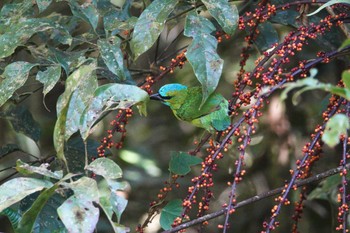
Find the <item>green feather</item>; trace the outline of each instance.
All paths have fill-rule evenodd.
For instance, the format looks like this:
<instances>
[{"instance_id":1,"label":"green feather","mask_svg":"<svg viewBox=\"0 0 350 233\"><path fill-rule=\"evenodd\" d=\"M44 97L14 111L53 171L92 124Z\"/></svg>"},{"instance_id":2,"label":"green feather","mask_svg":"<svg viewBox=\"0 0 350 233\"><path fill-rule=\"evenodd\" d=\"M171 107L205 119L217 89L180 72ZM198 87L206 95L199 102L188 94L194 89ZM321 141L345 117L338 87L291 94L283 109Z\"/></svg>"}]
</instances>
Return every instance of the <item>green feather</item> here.
<instances>
[{"instance_id":1,"label":"green feather","mask_svg":"<svg viewBox=\"0 0 350 233\"><path fill-rule=\"evenodd\" d=\"M231 123L228 111L228 102L221 94L215 93L209 96L206 102L201 106L202 100L202 92L201 87L193 87L187 88L186 86L179 84L168 84L160 88L159 93L160 97L163 98L163 103L169 106L172 110L174 114L178 119L189 122L198 127L204 128L210 132L212 132L216 130L221 131L226 129Z\"/></svg>"}]
</instances>

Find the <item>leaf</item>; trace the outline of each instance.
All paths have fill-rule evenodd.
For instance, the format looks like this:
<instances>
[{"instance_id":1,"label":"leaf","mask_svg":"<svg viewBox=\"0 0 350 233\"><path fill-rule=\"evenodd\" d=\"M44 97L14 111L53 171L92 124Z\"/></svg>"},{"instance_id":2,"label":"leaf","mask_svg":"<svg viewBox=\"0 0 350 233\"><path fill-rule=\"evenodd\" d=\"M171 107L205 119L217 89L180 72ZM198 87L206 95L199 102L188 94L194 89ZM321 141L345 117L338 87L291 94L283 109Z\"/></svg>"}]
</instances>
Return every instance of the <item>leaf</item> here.
<instances>
[{"instance_id":1,"label":"leaf","mask_svg":"<svg viewBox=\"0 0 350 233\"><path fill-rule=\"evenodd\" d=\"M307 196L307 200L313 200L317 199L328 200L326 201L332 200L334 201L334 203L338 203L337 198L338 188L341 183L341 176L338 174L328 177L320 183L318 187L311 191L309 195ZM334 200L332 199L334 193L335 198Z\"/></svg>"},{"instance_id":2,"label":"leaf","mask_svg":"<svg viewBox=\"0 0 350 233\"><path fill-rule=\"evenodd\" d=\"M7 217L11 223L11 224L13 228L17 228L18 224L21 219L22 215L13 209L11 208L8 208L4 209L4 210L0 212L0 216L3 215Z\"/></svg>"},{"instance_id":3,"label":"leaf","mask_svg":"<svg viewBox=\"0 0 350 233\"><path fill-rule=\"evenodd\" d=\"M325 130L322 136L322 139L328 146L333 147L339 143L340 139L339 140L340 135L346 135L347 131L350 127L349 118L344 114L337 114L333 116L332 116L327 123L326 126Z\"/></svg>"},{"instance_id":4,"label":"leaf","mask_svg":"<svg viewBox=\"0 0 350 233\"><path fill-rule=\"evenodd\" d=\"M350 39L346 39L342 44L339 49L340 50L350 45Z\"/></svg>"},{"instance_id":5,"label":"leaf","mask_svg":"<svg viewBox=\"0 0 350 233\"><path fill-rule=\"evenodd\" d=\"M191 166L197 165L201 163L203 161L200 158L193 156L190 155L185 152L172 152L171 159L169 165L169 169L172 173L180 175L184 175L188 174L191 170Z\"/></svg>"},{"instance_id":6,"label":"leaf","mask_svg":"<svg viewBox=\"0 0 350 233\"><path fill-rule=\"evenodd\" d=\"M18 145L16 144L8 144L6 145L5 145L1 147L0 148L0 159L11 153L15 151L19 151L20 149Z\"/></svg>"},{"instance_id":7,"label":"leaf","mask_svg":"<svg viewBox=\"0 0 350 233\"><path fill-rule=\"evenodd\" d=\"M345 86L349 91L350 89L350 70L346 70L342 72L342 80L345 85Z\"/></svg>"},{"instance_id":8,"label":"leaf","mask_svg":"<svg viewBox=\"0 0 350 233\"><path fill-rule=\"evenodd\" d=\"M188 14L186 19L184 35L193 37L193 40L187 49L186 56L192 67L197 78L202 85L202 89L203 97L201 105L203 105L207 99L215 90L217 86L221 76L223 67L223 61L218 55L216 51L218 42L217 42L216 38L210 35L210 31L215 29L215 28L210 21L194 12Z\"/></svg>"},{"instance_id":9,"label":"leaf","mask_svg":"<svg viewBox=\"0 0 350 233\"><path fill-rule=\"evenodd\" d=\"M73 190L74 194L77 198L82 198L87 199L93 201L97 203L99 202L98 191L96 180L93 179L88 177L81 177L81 178L73 182L69 183L63 183L62 185Z\"/></svg>"},{"instance_id":10,"label":"leaf","mask_svg":"<svg viewBox=\"0 0 350 233\"><path fill-rule=\"evenodd\" d=\"M58 185L56 184L50 188L43 191L35 201L28 211L25 212L20 221L16 230L17 232L26 233L31 233L32 231L37 217L45 205L48 200L55 192L58 187Z\"/></svg>"},{"instance_id":11,"label":"leaf","mask_svg":"<svg viewBox=\"0 0 350 233\"><path fill-rule=\"evenodd\" d=\"M237 8L235 5L230 5L227 0L202 0L202 1L208 10L210 14L214 17L222 28L227 34L231 35L235 32L237 25L239 16Z\"/></svg>"},{"instance_id":12,"label":"leaf","mask_svg":"<svg viewBox=\"0 0 350 233\"><path fill-rule=\"evenodd\" d=\"M88 65L83 65L81 66L67 78L66 83L66 88L63 94L61 95L57 104L57 119L54 130L54 137L53 139L58 158L66 162L66 158L64 156L64 147L65 141L67 137L67 131L69 135L69 133L66 129L67 114L69 109L69 105L73 92L79 87L81 83L86 82L86 78L90 77L92 72L96 69L96 63L92 63Z\"/></svg>"},{"instance_id":13,"label":"leaf","mask_svg":"<svg viewBox=\"0 0 350 233\"><path fill-rule=\"evenodd\" d=\"M125 81L126 79L130 79L131 76L128 70L124 65L124 61L123 54L120 48L120 39L116 36L113 40L112 44L107 40L100 39L97 43L98 46L101 54L101 56L108 68L111 72L118 76L121 81Z\"/></svg>"},{"instance_id":14,"label":"leaf","mask_svg":"<svg viewBox=\"0 0 350 233\"><path fill-rule=\"evenodd\" d=\"M71 96L67 113L67 119L65 128L66 128L65 138L66 142L73 134L79 130L80 120L81 116L91 100L93 96L95 90L98 86L97 79L96 75L92 72L88 72L84 77L85 81L78 84Z\"/></svg>"},{"instance_id":15,"label":"leaf","mask_svg":"<svg viewBox=\"0 0 350 233\"><path fill-rule=\"evenodd\" d=\"M118 224L120 222L122 213L123 213L128 203L128 200L123 197L118 195L114 192L111 192L111 196L110 199L111 205L115 214L116 214L118 220Z\"/></svg>"},{"instance_id":16,"label":"leaf","mask_svg":"<svg viewBox=\"0 0 350 233\"><path fill-rule=\"evenodd\" d=\"M134 28L133 37L131 41L131 48L134 54L135 61L139 56L150 48L155 42L162 31L165 25L166 20L169 15L174 9L178 2L178 0L154 0L142 13L139 18Z\"/></svg>"},{"instance_id":17,"label":"leaf","mask_svg":"<svg viewBox=\"0 0 350 233\"><path fill-rule=\"evenodd\" d=\"M39 9L39 13L43 12L52 2L52 0L36 0L37 5Z\"/></svg>"},{"instance_id":18,"label":"leaf","mask_svg":"<svg viewBox=\"0 0 350 233\"><path fill-rule=\"evenodd\" d=\"M99 209L94 206L91 200L82 197L78 199L74 194L64 202L57 210L59 216L65 226L70 233L82 233L80 232L89 233L93 233L97 224L99 216Z\"/></svg>"},{"instance_id":19,"label":"leaf","mask_svg":"<svg viewBox=\"0 0 350 233\"><path fill-rule=\"evenodd\" d=\"M0 212L15 203L21 200L25 197L31 194L41 190L45 188L49 188L53 186L53 184L49 181L32 178L21 177L19 178L15 178L10 180L6 182L0 186Z\"/></svg>"},{"instance_id":20,"label":"leaf","mask_svg":"<svg viewBox=\"0 0 350 233\"><path fill-rule=\"evenodd\" d=\"M295 19L300 15L300 13L294 10L290 9L286 9L282 11L277 11L275 15L271 17L270 21L275 23L282 24L288 26L298 27L297 22Z\"/></svg>"},{"instance_id":21,"label":"leaf","mask_svg":"<svg viewBox=\"0 0 350 233\"><path fill-rule=\"evenodd\" d=\"M87 22L91 25L94 30L96 29L98 25L99 15L97 10L94 5L90 2L87 2L82 5L79 5L77 1L73 0L69 0L69 5L74 16L75 16Z\"/></svg>"},{"instance_id":22,"label":"leaf","mask_svg":"<svg viewBox=\"0 0 350 233\"><path fill-rule=\"evenodd\" d=\"M107 158L98 158L89 164L86 168L88 170L93 172L94 174L102 176L106 179L117 179L122 177L122 171L120 167L112 160Z\"/></svg>"},{"instance_id":23,"label":"leaf","mask_svg":"<svg viewBox=\"0 0 350 233\"><path fill-rule=\"evenodd\" d=\"M176 217L180 216L183 208L182 206L182 202L180 199L176 199L171 201L162 209L160 219L160 223L161 227L165 230L170 230L172 227L173 221L174 221Z\"/></svg>"},{"instance_id":24,"label":"leaf","mask_svg":"<svg viewBox=\"0 0 350 233\"><path fill-rule=\"evenodd\" d=\"M41 131L40 125L33 119L32 115L26 107L22 106L17 106L11 105L2 112L0 112L0 117L4 118L10 121L11 124L13 128L17 133L21 133L27 136L37 142L38 141L40 137Z\"/></svg>"},{"instance_id":25,"label":"leaf","mask_svg":"<svg viewBox=\"0 0 350 233\"><path fill-rule=\"evenodd\" d=\"M331 0L329 1L318 8L318 9L311 13L306 16L311 16L316 14L322 10L323 9L329 6L340 3L349 4L350 4L350 0Z\"/></svg>"},{"instance_id":26,"label":"leaf","mask_svg":"<svg viewBox=\"0 0 350 233\"><path fill-rule=\"evenodd\" d=\"M279 39L278 34L276 30L270 22L264 22L263 24L259 24L258 27L259 34L257 36L256 40L254 41L260 51L264 51L270 48L275 44L279 42Z\"/></svg>"},{"instance_id":27,"label":"leaf","mask_svg":"<svg viewBox=\"0 0 350 233\"><path fill-rule=\"evenodd\" d=\"M28 77L30 70L37 64L34 64L22 61L18 61L10 64L6 66L4 71L2 75L1 76L2 79L0 85L0 106L2 106L13 94L16 90L24 85L28 78ZM0 52L1 50L1 43L0 44ZM0 40L1 41L1 37Z\"/></svg>"},{"instance_id":28,"label":"leaf","mask_svg":"<svg viewBox=\"0 0 350 233\"><path fill-rule=\"evenodd\" d=\"M59 80L61 75L61 67L59 66L50 66L44 71L39 71L36 76L36 79L44 85L43 91L44 97L45 99L46 94L51 91Z\"/></svg>"},{"instance_id":29,"label":"leaf","mask_svg":"<svg viewBox=\"0 0 350 233\"><path fill-rule=\"evenodd\" d=\"M63 176L63 172L61 171L57 171L53 172L48 169L48 166L49 168L50 164L46 163L41 164L39 167L34 166L30 166L30 165L24 162L23 163L20 159L16 161L16 170L21 173L25 175L27 175L34 174L34 173L42 175L55 179L61 179Z\"/></svg>"},{"instance_id":30,"label":"leaf","mask_svg":"<svg viewBox=\"0 0 350 233\"><path fill-rule=\"evenodd\" d=\"M126 109L136 104L142 105L146 105L149 99L149 96L147 92L138 87L133 85L119 84L109 84L103 85L97 88L94 94L94 96L89 105L85 110L80 120L80 132L84 141L91 133L91 129L93 126L100 118L106 112L117 109Z\"/></svg>"},{"instance_id":31,"label":"leaf","mask_svg":"<svg viewBox=\"0 0 350 233\"><path fill-rule=\"evenodd\" d=\"M4 58L10 56L15 50L18 46L22 45L34 34L43 31L51 29L54 27L52 22L44 19L36 18L31 18L33 19L28 19L21 21L18 23L13 23L6 26L6 31L0 35L0 58Z\"/></svg>"}]
</instances>

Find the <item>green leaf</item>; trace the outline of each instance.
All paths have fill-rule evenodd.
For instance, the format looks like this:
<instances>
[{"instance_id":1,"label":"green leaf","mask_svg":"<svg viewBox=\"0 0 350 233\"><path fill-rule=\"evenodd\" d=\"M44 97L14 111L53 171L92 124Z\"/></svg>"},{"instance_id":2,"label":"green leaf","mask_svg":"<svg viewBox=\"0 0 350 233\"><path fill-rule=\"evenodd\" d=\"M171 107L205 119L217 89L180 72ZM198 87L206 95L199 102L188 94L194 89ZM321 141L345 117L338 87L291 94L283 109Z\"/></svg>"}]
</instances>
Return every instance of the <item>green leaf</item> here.
<instances>
[{"instance_id":1,"label":"green leaf","mask_svg":"<svg viewBox=\"0 0 350 233\"><path fill-rule=\"evenodd\" d=\"M172 227L173 221L174 221L176 217L180 216L183 208L182 206L182 202L180 199L176 199L171 201L162 209L160 219L160 223L161 227L165 230L170 230Z\"/></svg>"},{"instance_id":2,"label":"green leaf","mask_svg":"<svg viewBox=\"0 0 350 233\"><path fill-rule=\"evenodd\" d=\"M172 173L180 175L185 175L191 171L191 166L197 165L201 163L203 161L200 158L193 156L190 155L185 152L172 152L171 159L169 165L169 169Z\"/></svg>"},{"instance_id":3,"label":"green leaf","mask_svg":"<svg viewBox=\"0 0 350 233\"><path fill-rule=\"evenodd\" d=\"M22 61L18 61L10 64L6 66L4 71L2 75L0 76L2 79L0 85L0 106L2 106L13 94L16 90L24 85L28 78L28 77L30 70L37 64L34 64ZM1 48L1 42L0 44L0 51L2 51ZM1 41L1 37L0 40Z\"/></svg>"},{"instance_id":4,"label":"green leaf","mask_svg":"<svg viewBox=\"0 0 350 233\"><path fill-rule=\"evenodd\" d=\"M107 40L102 39L98 40L97 44L99 48L101 55L101 56L108 68L111 72L118 76L121 81L125 81L126 79L130 79L130 74L128 70L124 65L123 53L122 52L120 48L120 39L116 37L115 37L111 43Z\"/></svg>"},{"instance_id":5,"label":"green leaf","mask_svg":"<svg viewBox=\"0 0 350 233\"><path fill-rule=\"evenodd\" d=\"M99 216L99 209L94 206L91 200L83 197L77 198L74 194L64 202L57 210L59 216L65 226L70 233L82 233L80 232L89 233L93 233L97 224Z\"/></svg>"},{"instance_id":6,"label":"green leaf","mask_svg":"<svg viewBox=\"0 0 350 233\"><path fill-rule=\"evenodd\" d=\"M0 148L0 159L11 153L15 151L19 151L20 149L18 145L16 144L8 144L6 145L5 145L1 147Z\"/></svg>"},{"instance_id":7,"label":"green leaf","mask_svg":"<svg viewBox=\"0 0 350 233\"><path fill-rule=\"evenodd\" d=\"M337 196L338 192L339 185L341 184L341 176L338 174L331 176L320 182L319 186L314 189L310 193L307 197L307 200L312 200L319 199L329 201L329 200L333 201L334 204L338 204Z\"/></svg>"},{"instance_id":8,"label":"green leaf","mask_svg":"<svg viewBox=\"0 0 350 233\"><path fill-rule=\"evenodd\" d=\"M40 13L44 11L52 2L52 0L36 0L37 5L39 9L39 11Z\"/></svg>"},{"instance_id":9,"label":"green leaf","mask_svg":"<svg viewBox=\"0 0 350 233\"><path fill-rule=\"evenodd\" d=\"M77 1L73 0L69 0L69 4L73 15L89 23L92 27L95 30L97 27L98 26L99 14L97 10L94 5L90 2L87 2L82 5L79 5Z\"/></svg>"},{"instance_id":10,"label":"green leaf","mask_svg":"<svg viewBox=\"0 0 350 233\"><path fill-rule=\"evenodd\" d=\"M21 173L27 175L34 174L34 173L42 175L55 179L61 179L63 176L63 172L61 171L57 171L53 172L48 169L48 168L50 164L46 163L42 164L38 167L34 166L30 166L30 165L24 162L23 163L20 159L16 161L16 170Z\"/></svg>"},{"instance_id":11,"label":"green leaf","mask_svg":"<svg viewBox=\"0 0 350 233\"><path fill-rule=\"evenodd\" d=\"M18 106L10 105L9 107L3 110L3 112L0 112L0 117L4 118L10 121L11 124L13 128L17 133L21 133L27 136L37 142L39 140L41 131L40 125L33 119L32 115L26 107L22 106Z\"/></svg>"},{"instance_id":12,"label":"green leaf","mask_svg":"<svg viewBox=\"0 0 350 233\"><path fill-rule=\"evenodd\" d=\"M21 219L22 215L15 210L11 208L8 208L4 209L4 210L0 212L0 215L8 216L7 217L11 223L11 224L13 228L17 228L18 224Z\"/></svg>"},{"instance_id":13,"label":"green leaf","mask_svg":"<svg viewBox=\"0 0 350 233\"><path fill-rule=\"evenodd\" d=\"M96 75L92 72L88 72L84 77L85 81L78 84L71 96L67 113L67 117L66 126L65 140L67 141L74 133L78 131L80 123L80 119L85 109L90 102L93 96L95 90L98 86L97 79Z\"/></svg>"},{"instance_id":14,"label":"green leaf","mask_svg":"<svg viewBox=\"0 0 350 233\"><path fill-rule=\"evenodd\" d=\"M298 27L297 22L295 19L301 14L295 10L290 9L286 9L282 11L277 11L275 15L270 18L270 21L275 23L282 24L288 26Z\"/></svg>"},{"instance_id":15,"label":"green leaf","mask_svg":"<svg viewBox=\"0 0 350 233\"><path fill-rule=\"evenodd\" d=\"M86 169L90 171L91 171L97 175L103 176L106 179L117 179L122 177L122 171L120 167L112 160L107 158L98 158L89 164Z\"/></svg>"},{"instance_id":16,"label":"green leaf","mask_svg":"<svg viewBox=\"0 0 350 233\"><path fill-rule=\"evenodd\" d=\"M324 4L315 11L307 15L308 17L316 14L322 10L323 9L329 6L340 3L349 4L350 4L350 0L332 0L328 1L328 2Z\"/></svg>"},{"instance_id":17,"label":"green leaf","mask_svg":"<svg viewBox=\"0 0 350 233\"><path fill-rule=\"evenodd\" d=\"M128 200L123 197L118 195L114 192L111 192L111 196L110 200L113 210L117 217L118 221L118 223L120 222L122 213L123 213L128 203Z\"/></svg>"},{"instance_id":18,"label":"green leaf","mask_svg":"<svg viewBox=\"0 0 350 233\"><path fill-rule=\"evenodd\" d=\"M193 68L195 74L202 86L202 91L203 95L202 104L204 104L207 99L215 90L217 86L220 79L223 67L223 61L218 55L216 51L218 43L215 37L209 34L215 29L213 24L207 19L203 17L193 11L187 15L185 24L184 35L188 36L193 37L193 41L189 46L186 53L187 58Z\"/></svg>"},{"instance_id":19,"label":"green leaf","mask_svg":"<svg viewBox=\"0 0 350 233\"><path fill-rule=\"evenodd\" d=\"M215 26L207 19L206 18L199 15L194 11L191 11L187 16L186 18L184 30L184 35L188 37L199 37L205 35L209 35L215 30Z\"/></svg>"},{"instance_id":20,"label":"green leaf","mask_svg":"<svg viewBox=\"0 0 350 233\"><path fill-rule=\"evenodd\" d=\"M31 194L41 190L45 188L49 188L53 186L53 184L49 181L32 178L21 177L19 178L15 178L10 180L6 182L0 186L0 212L15 203L21 200L25 197Z\"/></svg>"},{"instance_id":21,"label":"green leaf","mask_svg":"<svg viewBox=\"0 0 350 233\"><path fill-rule=\"evenodd\" d=\"M9 56L14 52L17 47L24 44L34 34L43 31L51 29L55 26L51 22L44 19L36 18L31 18L33 19L28 19L21 21L18 23L13 23L5 27L6 31L0 35L0 58L4 58Z\"/></svg>"},{"instance_id":22,"label":"green leaf","mask_svg":"<svg viewBox=\"0 0 350 233\"><path fill-rule=\"evenodd\" d=\"M59 80L61 75L61 67L59 66L50 66L44 71L39 71L36 76L36 79L44 85L43 91L44 97L45 99L46 94L51 91Z\"/></svg>"},{"instance_id":23,"label":"green leaf","mask_svg":"<svg viewBox=\"0 0 350 233\"><path fill-rule=\"evenodd\" d=\"M36 220L38 216L50 197L53 195L58 187L58 185L56 184L50 188L43 191L35 201L28 211L26 211L22 217L21 221L20 221L17 230L16 228L16 232L25 233L31 233L33 229Z\"/></svg>"},{"instance_id":24,"label":"green leaf","mask_svg":"<svg viewBox=\"0 0 350 233\"><path fill-rule=\"evenodd\" d=\"M347 131L350 127L349 118L344 114L337 114L333 116L332 116L327 123L326 126L325 130L322 136L322 139L328 146L333 147L339 143L340 139L339 140L340 135L346 135Z\"/></svg>"},{"instance_id":25,"label":"green leaf","mask_svg":"<svg viewBox=\"0 0 350 233\"><path fill-rule=\"evenodd\" d=\"M227 34L231 35L235 32L237 25L239 16L237 8L235 5L230 5L227 0L202 0L209 12L216 20L222 28Z\"/></svg>"},{"instance_id":26,"label":"green leaf","mask_svg":"<svg viewBox=\"0 0 350 233\"><path fill-rule=\"evenodd\" d=\"M81 50L76 52L72 52L62 51L52 47L49 47L50 54L49 55L48 59L54 63L57 63L61 65L61 67L65 70L67 77L71 72L71 71L76 69L76 68L81 66L83 64L89 60L85 58L85 54L88 50Z\"/></svg>"},{"instance_id":27,"label":"green leaf","mask_svg":"<svg viewBox=\"0 0 350 233\"><path fill-rule=\"evenodd\" d=\"M348 90L350 90L350 70L345 70L344 72L343 70L342 76L342 80L345 85L345 88Z\"/></svg>"},{"instance_id":28,"label":"green leaf","mask_svg":"<svg viewBox=\"0 0 350 233\"><path fill-rule=\"evenodd\" d=\"M80 132L84 141L91 133L91 129L96 122L107 112L112 110L119 109L126 109L136 104L145 105L149 101L149 96L147 92L138 87L133 85L119 84L108 84L98 87L95 92L94 96L89 105L85 110L81 117L80 124Z\"/></svg>"},{"instance_id":29,"label":"green leaf","mask_svg":"<svg viewBox=\"0 0 350 233\"><path fill-rule=\"evenodd\" d=\"M346 39L342 44L339 49L340 50L350 45L350 39Z\"/></svg>"},{"instance_id":30,"label":"green leaf","mask_svg":"<svg viewBox=\"0 0 350 233\"><path fill-rule=\"evenodd\" d=\"M67 78L66 83L66 88L63 94L61 95L57 104L57 119L54 130L54 137L53 139L58 158L66 162L66 158L64 156L64 146L67 135L71 132L66 130L67 112L68 114L70 100L73 93L83 82L87 82L86 78L91 78L91 74L96 68L96 63L92 63L88 65L83 65L81 66Z\"/></svg>"},{"instance_id":31,"label":"green leaf","mask_svg":"<svg viewBox=\"0 0 350 233\"><path fill-rule=\"evenodd\" d=\"M258 27L259 33L257 36L256 40L254 41L256 45L259 49L260 51L264 51L272 47L274 44L279 42L279 38L278 34L276 30L270 22L264 22L263 24L259 24Z\"/></svg>"},{"instance_id":32,"label":"green leaf","mask_svg":"<svg viewBox=\"0 0 350 233\"><path fill-rule=\"evenodd\" d=\"M131 41L131 48L134 54L135 61L139 56L150 48L155 42L162 31L165 25L166 20L169 15L174 9L178 2L178 0L154 0L142 13L139 18L134 28L133 37Z\"/></svg>"}]
</instances>

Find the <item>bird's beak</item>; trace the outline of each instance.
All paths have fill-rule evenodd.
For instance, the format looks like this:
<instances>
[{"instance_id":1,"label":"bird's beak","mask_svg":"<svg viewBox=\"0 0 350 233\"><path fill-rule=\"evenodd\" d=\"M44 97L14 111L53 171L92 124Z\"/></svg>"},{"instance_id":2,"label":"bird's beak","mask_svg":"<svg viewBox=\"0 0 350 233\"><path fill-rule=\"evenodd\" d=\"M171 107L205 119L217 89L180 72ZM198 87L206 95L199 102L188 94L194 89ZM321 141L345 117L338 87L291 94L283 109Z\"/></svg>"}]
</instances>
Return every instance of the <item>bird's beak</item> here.
<instances>
[{"instance_id":1,"label":"bird's beak","mask_svg":"<svg viewBox=\"0 0 350 233\"><path fill-rule=\"evenodd\" d=\"M158 93L150 95L150 99L153 100L164 101L164 100L160 94Z\"/></svg>"}]
</instances>

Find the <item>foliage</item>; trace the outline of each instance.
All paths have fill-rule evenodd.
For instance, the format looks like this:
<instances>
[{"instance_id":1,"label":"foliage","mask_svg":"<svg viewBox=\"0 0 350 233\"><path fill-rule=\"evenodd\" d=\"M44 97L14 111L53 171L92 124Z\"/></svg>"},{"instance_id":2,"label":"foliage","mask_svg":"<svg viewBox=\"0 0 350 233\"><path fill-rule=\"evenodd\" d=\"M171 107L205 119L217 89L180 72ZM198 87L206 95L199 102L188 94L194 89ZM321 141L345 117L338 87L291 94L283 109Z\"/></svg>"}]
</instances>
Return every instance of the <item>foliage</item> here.
<instances>
[{"instance_id":1,"label":"foliage","mask_svg":"<svg viewBox=\"0 0 350 233\"><path fill-rule=\"evenodd\" d=\"M307 207L318 214L305 200L316 203L317 199L325 199L338 208L336 230L345 232L348 227L348 159L350 100L350 28L350 5L348 0L291 1L171 0L96 0L88 1L66 0L8 0L0 2L0 126L3 133L0 151L0 214L8 217L15 232L127 232L131 231L144 232L157 214L161 213L159 225L166 232L176 232L200 223L199 231L214 232L218 228L227 233L230 227L237 232L273 231L278 227L296 232L311 228L312 218L306 220L308 227L300 219L309 217L302 212ZM205 113L194 119L207 119L206 125L215 124L219 126L202 134L186 125L179 127L176 118L165 117L162 106L151 103L149 96L158 90L174 72L177 80L200 91L187 97L198 105L174 113L181 120L189 121L184 116ZM275 101L284 106L289 104L288 93L300 88L293 96L290 119L276 109ZM138 207L129 211L134 216L145 214L143 223L135 224L139 219L122 217L134 206L132 195L137 196L136 201L149 208ZM306 90L322 90L330 95L324 108L319 104L320 100ZM257 207L248 217L240 214L239 208L257 201ZM158 193L147 185L160 175L168 178L162 186L157 178ZM331 174L340 173L340 178L328 177L319 188L308 184ZM333 162L322 165L323 151L334 152ZM284 188L256 194L247 184L255 183L256 192L279 185ZM282 211L282 207L293 211L291 201L295 202L292 224ZM280 195L265 208L261 201L271 194ZM337 203L321 193L338 193ZM322 112L322 120L313 130L308 127L321 119L314 108ZM307 115L301 131L294 122ZM324 168L336 170L312 177ZM331 67L332 73L327 76L321 66ZM257 176L266 182L270 176L269 185L259 184ZM168 106L172 96L161 96ZM215 227L209 220L216 218L221 222ZM292 111L299 108L304 115L300 117ZM100 131L109 123L106 137ZM282 165L278 162L283 156L288 160ZM194 141L195 147L180 142ZM123 147L134 148L136 152L128 152ZM255 197L254 201L245 197L247 193ZM141 118L134 113L135 106L139 111ZM319 233L323 226L313 226ZM174 146L171 158L166 156ZM307 140L306 145L300 149L300 144ZM231 219L240 216L241 222ZM171 104L186 105L182 101ZM294 189L298 195L290 195ZM341 65L330 66L336 62ZM14 173L5 173L12 169Z\"/></svg>"}]
</instances>

